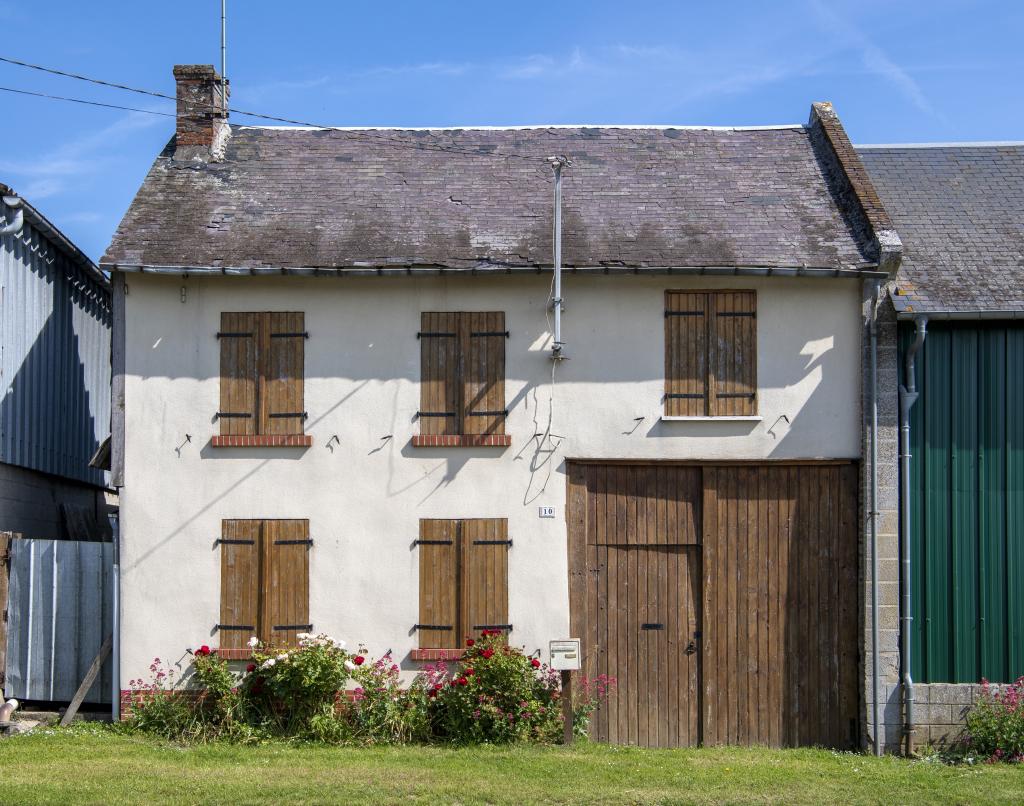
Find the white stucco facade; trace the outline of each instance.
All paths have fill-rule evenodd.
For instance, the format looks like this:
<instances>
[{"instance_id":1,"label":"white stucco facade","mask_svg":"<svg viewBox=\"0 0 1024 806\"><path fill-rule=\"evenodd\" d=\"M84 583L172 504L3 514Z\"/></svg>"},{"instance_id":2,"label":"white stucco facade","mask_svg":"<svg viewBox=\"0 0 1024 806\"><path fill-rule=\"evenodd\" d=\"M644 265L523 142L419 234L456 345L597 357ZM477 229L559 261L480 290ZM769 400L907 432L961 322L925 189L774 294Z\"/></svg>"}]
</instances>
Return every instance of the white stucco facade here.
<instances>
[{"instance_id":1,"label":"white stucco facade","mask_svg":"<svg viewBox=\"0 0 1024 806\"><path fill-rule=\"evenodd\" d=\"M553 385L546 315L550 275L443 278L190 278L129 275L126 304L125 481L121 496L123 609L121 681L145 675L154 656L175 660L188 647L217 642L222 518L310 519L310 617L315 629L367 646L374 655L390 649L411 673L418 607L417 523L420 518L507 517L514 544L509 555L511 641L531 652L569 633L564 461L568 459L765 459L856 458L860 455L861 283L842 279L565 276L563 332L568 360L558 364ZM665 289L755 289L757 293L759 421L662 422ZM510 337L506 343L509 448L412 448L409 440L418 430L420 347L416 335L423 310L504 310ZM218 433L220 313L249 310L303 311L310 338L305 345L306 431L314 440L311 448L212 448L210 438ZM555 506L555 519L539 519L540 505Z\"/></svg>"}]
</instances>

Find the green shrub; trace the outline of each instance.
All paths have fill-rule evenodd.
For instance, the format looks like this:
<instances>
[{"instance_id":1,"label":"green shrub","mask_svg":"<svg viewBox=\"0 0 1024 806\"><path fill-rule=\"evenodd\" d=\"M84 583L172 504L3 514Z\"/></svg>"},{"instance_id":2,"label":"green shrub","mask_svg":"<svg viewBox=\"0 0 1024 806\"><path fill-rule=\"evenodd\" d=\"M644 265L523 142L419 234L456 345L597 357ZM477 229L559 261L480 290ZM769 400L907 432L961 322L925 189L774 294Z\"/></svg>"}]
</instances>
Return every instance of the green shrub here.
<instances>
[{"instance_id":1,"label":"green shrub","mask_svg":"<svg viewBox=\"0 0 1024 806\"><path fill-rule=\"evenodd\" d=\"M964 742L966 751L991 761L1024 762L1024 675L1002 688L983 680L981 698L972 706L967 715Z\"/></svg>"},{"instance_id":2,"label":"green shrub","mask_svg":"<svg viewBox=\"0 0 1024 806\"><path fill-rule=\"evenodd\" d=\"M357 685L352 694L352 701L346 712L354 735L360 741L373 744L396 744L427 741L430 737L430 722L426 692L420 684L404 690L400 684L400 669L388 653L373 663L367 662L366 653L362 651L351 659L356 668L352 676Z\"/></svg>"}]
</instances>

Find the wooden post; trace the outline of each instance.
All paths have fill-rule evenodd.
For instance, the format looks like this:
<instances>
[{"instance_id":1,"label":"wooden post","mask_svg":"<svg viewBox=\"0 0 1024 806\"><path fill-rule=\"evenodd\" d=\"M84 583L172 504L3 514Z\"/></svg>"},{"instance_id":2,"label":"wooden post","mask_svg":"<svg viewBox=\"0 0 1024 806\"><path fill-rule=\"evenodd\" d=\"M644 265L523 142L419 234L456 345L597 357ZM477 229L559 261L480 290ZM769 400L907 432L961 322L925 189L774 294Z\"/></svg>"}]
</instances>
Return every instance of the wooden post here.
<instances>
[{"instance_id":1,"label":"wooden post","mask_svg":"<svg viewBox=\"0 0 1024 806\"><path fill-rule=\"evenodd\" d=\"M572 745L574 737L574 719L572 699L572 682L571 671L567 670L561 670L561 689L563 720L563 744L567 746Z\"/></svg>"},{"instance_id":2,"label":"wooden post","mask_svg":"<svg viewBox=\"0 0 1024 806\"><path fill-rule=\"evenodd\" d=\"M0 532L0 699L2 699L5 682L7 635L7 621L9 577L11 542L15 535L10 532Z\"/></svg>"},{"instance_id":3,"label":"wooden post","mask_svg":"<svg viewBox=\"0 0 1024 806\"><path fill-rule=\"evenodd\" d=\"M65 727L72 721L86 695L93 684L100 671L106 656L110 653L112 644L112 636L108 636L103 643L96 657L88 670L75 695L65 712L60 721L60 726Z\"/></svg>"}]
</instances>

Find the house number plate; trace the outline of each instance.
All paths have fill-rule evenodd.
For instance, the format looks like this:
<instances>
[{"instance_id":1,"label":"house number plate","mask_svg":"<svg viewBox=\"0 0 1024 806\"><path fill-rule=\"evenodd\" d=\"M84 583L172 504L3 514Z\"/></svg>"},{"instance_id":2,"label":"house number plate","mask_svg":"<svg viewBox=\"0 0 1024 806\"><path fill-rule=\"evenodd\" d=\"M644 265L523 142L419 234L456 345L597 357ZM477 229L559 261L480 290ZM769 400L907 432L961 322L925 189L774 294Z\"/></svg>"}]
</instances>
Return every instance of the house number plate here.
<instances>
[{"instance_id":1,"label":"house number plate","mask_svg":"<svg viewBox=\"0 0 1024 806\"><path fill-rule=\"evenodd\" d=\"M555 518L555 507L551 506L539 506L539 518Z\"/></svg>"}]
</instances>

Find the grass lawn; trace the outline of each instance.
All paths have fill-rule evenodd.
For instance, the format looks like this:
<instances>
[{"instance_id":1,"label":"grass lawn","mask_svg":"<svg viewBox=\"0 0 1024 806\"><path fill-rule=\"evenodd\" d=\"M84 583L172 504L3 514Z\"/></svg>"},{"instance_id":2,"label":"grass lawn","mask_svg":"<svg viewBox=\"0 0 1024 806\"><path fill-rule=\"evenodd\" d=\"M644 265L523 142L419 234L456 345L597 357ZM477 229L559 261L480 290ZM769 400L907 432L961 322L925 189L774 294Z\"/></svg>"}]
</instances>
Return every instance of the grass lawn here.
<instances>
[{"instance_id":1,"label":"grass lawn","mask_svg":"<svg viewBox=\"0 0 1024 806\"><path fill-rule=\"evenodd\" d=\"M930 803L1024 803L1024 766L951 766L817 750L713 749L657 751L584 744L569 749L539 747L448 749L428 747L376 748L294 747L280 744L253 748L223 745L183 748L154 740L118 734L102 726L85 724L68 730L39 730L31 734L0 741L0 800L4 803L261 803L265 802L476 803Z\"/></svg>"}]
</instances>

